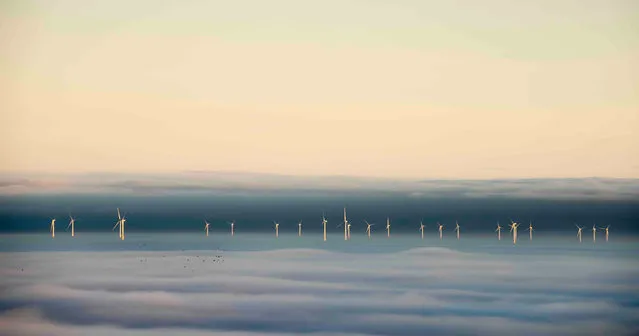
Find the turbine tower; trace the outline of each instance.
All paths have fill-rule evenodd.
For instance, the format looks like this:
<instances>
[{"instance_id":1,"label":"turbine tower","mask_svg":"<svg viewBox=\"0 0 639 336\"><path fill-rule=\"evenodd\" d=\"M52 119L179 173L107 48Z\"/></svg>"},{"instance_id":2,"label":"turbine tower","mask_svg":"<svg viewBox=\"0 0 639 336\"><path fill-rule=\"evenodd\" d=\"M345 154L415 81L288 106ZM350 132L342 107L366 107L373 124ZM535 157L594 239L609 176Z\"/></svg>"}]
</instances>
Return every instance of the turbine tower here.
<instances>
[{"instance_id":1,"label":"turbine tower","mask_svg":"<svg viewBox=\"0 0 639 336\"><path fill-rule=\"evenodd\" d=\"M366 232L369 239L371 238L371 227L375 224L371 224L366 221L365 222L367 225Z\"/></svg>"},{"instance_id":2,"label":"turbine tower","mask_svg":"<svg viewBox=\"0 0 639 336\"><path fill-rule=\"evenodd\" d=\"M301 220L298 224L298 236L300 236L301 238L302 232L302 223Z\"/></svg>"},{"instance_id":3,"label":"turbine tower","mask_svg":"<svg viewBox=\"0 0 639 336\"><path fill-rule=\"evenodd\" d=\"M387 237L390 237L390 229L391 227L389 217L387 217L387 222L386 227L387 233Z\"/></svg>"},{"instance_id":4,"label":"turbine tower","mask_svg":"<svg viewBox=\"0 0 639 336\"><path fill-rule=\"evenodd\" d=\"M322 218L323 230L323 240L326 241L327 237L326 231L327 221L324 215L324 213Z\"/></svg>"},{"instance_id":5,"label":"turbine tower","mask_svg":"<svg viewBox=\"0 0 639 336\"><path fill-rule=\"evenodd\" d=\"M593 243L596 242L596 228L594 223L592 228L593 236Z\"/></svg>"},{"instance_id":6,"label":"turbine tower","mask_svg":"<svg viewBox=\"0 0 639 336\"><path fill-rule=\"evenodd\" d=\"M124 215L121 220L121 240L124 240L125 238L125 225L126 219Z\"/></svg>"},{"instance_id":7,"label":"turbine tower","mask_svg":"<svg viewBox=\"0 0 639 336\"><path fill-rule=\"evenodd\" d=\"M457 221L456 220L456 225L455 229L458 241L460 238L460 227Z\"/></svg>"},{"instance_id":8,"label":"turbine tower","mask_svg":"<svg viewBox=\"0 0 639 336\"><path fill-rule=\"evenodd\" d=\"M576 228L577 226L578 231L577 235L580 243L582 242L582 231L583 227L580 227L575 224Z\"/></svg>"},{"instance_id":9,"label":"turbine tower","mask_svg":"<svg viewBox=\"0 0 639 336\"><path fill-rule=\"evenodd\" d=\"M513 234L513 243L516 244L517 240L517 231L519 224L515 222L511 222L513 221L511 219L510 229L511 227L510 232L514 233Z\"/></svg>"},{"instance_id":10,"label":"turbine tower","mask_svg":"<svg viewBox=\"0 0 639 336\"><path fill-rule=\"evenodd\" d=\"M346 215L346 210L344 207L344 239L347 240L348 240L348 223Z\"/></svg>"},{"instance_id":11,"label":"turbine tower","mask_svg":"<svg viewBox=\"0 0 639 336\"><path fill-rule=\"evenodd\" d=\"M208 223L205 218L205 224L204 228L206 232L206 235L208 238L209 234L210 223Z\"/></svg>"},{"instance_id":12,"label":"turbine tower","mask_svg":"<svg viewBox=\"0 0 639 336\"><path fill-rule=\"evenodd\" d=\"M348 228L347 233L348 231L348 238L350 241L351 235L351 223L348 223L347 228Z\"/></svg>"},{"instance_id":13,"label":"turbine tower","mask_svg":"<svg viewBox=\"0 0 639 336\"><path fill-rule=\"evenodd\" d=\"M234 231L235 221L231 221L233 222L227 222L230 226L230 230L231 236L234 236Z\"/></svg>"},{"instance_id":14,"label":"turbine tower","mask_svg":"<svg viewBox=\"0 0 639 336\"><path fill-rule=\"evenodd\" d=\"M424 226L423 222L420 222L420 226L419 230L421 231L421 238L423 241L424 237L424 230L425 226Z\"/></svg>"},{"instance_id":15,"label":"turbine tower","mask_svg":"<svg viewBox=\"0 0 639 336\"><path fill-rule=\"evenodd\" d=\"M50 224L50 231L52 235L52 238L55 238L55 219L52 219L51 223Z\"/></svg>"},{"instance_id":16,"label":"turbine tower","mask_svg":"<svg viewBox=\"0 0 639 336\"><path fill-rule=\"evenodd\" d=\"M71 227L71 232L73 238L74 236L74 228L75 218L74 218L70 215L69 214L70 220L70 221L66 229L68 230L69 227Z\"/></svg>"},{"instance_id":17,"label":"turbine tower","mask_svg":"<svg viewBox=\"0 0 639 336\"><path fill-rule=\"evenodd\" d=\"M498 240L501 240L501 231L502 227L500 225L498 221L497 226L497 230L496 228L495 232L498 232Z\"/></svg>"},{"instance_id":18,"label":"turbine tower","mask_svg":"<svg viewBox=\"0 0 639 336\"><path fill-rule=\"evenodd\" d=\"M605 230L605 236L606 242L608 242L609 234L609 229L610 225L606 226L608 227L602 228L598 228L601 230Z\"/></svg>"},{"instance_id":19,"label":"turbine tower","mask_svg":"<svg viewBox=\"0 0 639 336\"><path fill-rule=\"evenodd\" d=\"M441 241L443 237L443 233L442 235L444 225L443 225L438 222L437 225L438 225L439 237Z\"/></svg>"},{"instance_id":20,"label":"turbine tower","mask_svg":"<svg viewBox=\"0 0 639 336\"><path fill-rule=\"evenodd\" d=\"M532 234L534 230L532 225L532 221L531 223L530 221L529 228L525 230L528 231L529 231L529 240L532 241L532 238L533 234Z\"/></svg>"},{"instance_id":21,"label":"turbine tower","mask_svg":"<svg viewBox=\"0 0 639 336\"><path fill-rule=\"evenodd\" d=\"M274 221L275 227L276 237L278 237L279 233L279 223L278 223Z\"/></svg>"}]
</instances>

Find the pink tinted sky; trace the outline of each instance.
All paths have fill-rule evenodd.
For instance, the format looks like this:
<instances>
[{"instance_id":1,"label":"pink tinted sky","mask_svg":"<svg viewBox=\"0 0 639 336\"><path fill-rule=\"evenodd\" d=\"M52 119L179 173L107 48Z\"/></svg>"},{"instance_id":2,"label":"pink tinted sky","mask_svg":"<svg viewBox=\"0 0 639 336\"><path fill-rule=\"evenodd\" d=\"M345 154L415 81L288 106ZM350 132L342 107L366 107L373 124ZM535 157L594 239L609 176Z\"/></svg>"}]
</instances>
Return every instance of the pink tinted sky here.
<instances>
[{"instance_id":1,"label":"pink tinted sky","mask_svg":"<svg viewBox=\"0 0 639 336\"><path fill-rule=\"evenodd\" d=\"M83 172L87 171L156 172L183 170L235 170L302 175L335 175L460 178L561 177L639 177L639 7L635 1L537 1L528 3L496 0L456 2L428 1L259 1L255 0L190 2L45 0L5 1L0 4L0 90L1 172Z\"/></svg>"}]
</instances>

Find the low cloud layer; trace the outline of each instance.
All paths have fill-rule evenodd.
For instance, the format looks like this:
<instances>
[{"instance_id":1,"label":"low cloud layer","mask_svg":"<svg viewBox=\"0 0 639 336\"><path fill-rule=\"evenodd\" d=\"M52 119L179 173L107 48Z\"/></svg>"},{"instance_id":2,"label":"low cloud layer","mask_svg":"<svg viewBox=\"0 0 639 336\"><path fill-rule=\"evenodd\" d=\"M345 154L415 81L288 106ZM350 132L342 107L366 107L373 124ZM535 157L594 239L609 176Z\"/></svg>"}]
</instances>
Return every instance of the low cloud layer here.
<instances>
[{"instance_id":1,"label":"low cloud layer","mask_svg":"<svg viewBox=\"0 0 639 336\"><path fill-rule=\"evenodd\" d=\"M554 257L469 254L444 248L418 248L402 252L381 254L343 253L306 249L259 252L229 252L203 251L175 252L29 252L0 254L0 329L6 335L201 335L214 333L221 335L480 335L633 335L639 331L639 262L629 258L614 259L590 253Z\"/></svg>"},{"instance_id":2,"label":"low cloud layer","mask_svg":"<svg viewBox=\"0 0 639 336\"><path fill-rule=\"evenodd\" d=\"M144 174L133 175L121 174L47 175L0 175L0 195L42 194L51 193L113 193L139 195L178 194L199 194L232 195L252 192L305 193L315 195L355 192L400 194L418 198L431 197L465 197L469 198L496 197L525 198L639 200L639 179L589 178L561 179L515 179L493 180L404 180L340 176L293 176L266 174L220 172L186 172L182 173L160 175Z\"/></svg>"}]
</instances>

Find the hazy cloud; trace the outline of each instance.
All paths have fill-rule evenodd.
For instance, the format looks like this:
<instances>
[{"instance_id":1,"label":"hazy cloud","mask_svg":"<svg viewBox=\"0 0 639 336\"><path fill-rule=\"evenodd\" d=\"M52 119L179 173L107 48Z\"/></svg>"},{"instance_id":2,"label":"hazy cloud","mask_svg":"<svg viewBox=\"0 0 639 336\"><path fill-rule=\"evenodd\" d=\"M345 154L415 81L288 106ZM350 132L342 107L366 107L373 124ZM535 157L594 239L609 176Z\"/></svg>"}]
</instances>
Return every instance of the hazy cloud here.
<instances>
[{"instance_id":1,"label":"hazy cloud","mask_svg":"<svg viewBox=\"0 0 639 336\"><path fill-rule=\"evenodd\" d=\"M267 174L217 172L186 172L173 174L95 174L73 175L28 175L22 176L4 175L0 181L0 194L10 195L20 194L65 193L106 193L152 195L164 194L242 194L247 192L324 194L357 192L376 193L390 193L422 198L460 197L465 198L500 197L526 198L569 199L639 199L639 179L587 178L565 179L459 180L409 180L339 176L294 176Z\"/></svg>"},{"instance_id":2,"label":"hazy cloud","mask_svg":"<svg viewBox=\"0 0 639 336\"><path fill-rule=\"evenodd\" d=\"M255 334L284 335L304 334L319 335L446 335L510 335L515 330L522 335L630 335L639 330L639 295L637 263L627 259L613 260L589 256L569 255L552 258L471 254L440 248L420 248L397 253L355 254L302 249L261 252L224 252L224 262L214 262L215 251L172 252L47 252L3 253L1 272L0 327L9 335L38 335L44 330L50 335L101 334L115 333L124 335L173 334L198 335L213 331L224 335Z\"/></svg>"}]
</instances>

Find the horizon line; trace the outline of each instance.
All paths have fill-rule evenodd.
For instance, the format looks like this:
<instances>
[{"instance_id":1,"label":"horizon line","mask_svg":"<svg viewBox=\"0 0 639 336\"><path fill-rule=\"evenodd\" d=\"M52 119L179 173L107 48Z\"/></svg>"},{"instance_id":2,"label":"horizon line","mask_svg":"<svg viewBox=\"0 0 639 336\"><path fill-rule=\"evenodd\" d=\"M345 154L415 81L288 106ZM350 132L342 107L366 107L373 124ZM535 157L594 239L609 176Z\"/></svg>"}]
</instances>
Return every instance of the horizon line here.
<instances>
[{"instance_id":1,"label":"horizon line","mask_svg":"<svg viewBox=\"0 0 639 336\"><path fill-rule=\"evenodd\" d=\"M217 170L195 169L187 170L145 171L108 171L94 170L63 172L55 171L54 172L33 170L23 171L4 171L0 172L0 177L15 177L33 175L64 177L69 177L91 175L135 175L146 176L163 175L204 174L230 174L271 176L297 178L342 178L365 179L393 180L412 181L434 180L439 181L484 181L507 180L595 180L599 179L618 180L639 180L639 176L635 177L607 176L573 176L533 177L529 176L507 177L458 177L460 178L427 176L419 177L405 177L385 175L360 175L338 174L294 174L274 172L265 172L245 170L227 170L223 169Z\"/></svg>"}]
</instances>

